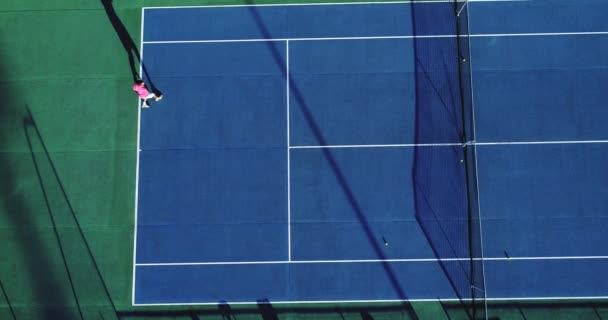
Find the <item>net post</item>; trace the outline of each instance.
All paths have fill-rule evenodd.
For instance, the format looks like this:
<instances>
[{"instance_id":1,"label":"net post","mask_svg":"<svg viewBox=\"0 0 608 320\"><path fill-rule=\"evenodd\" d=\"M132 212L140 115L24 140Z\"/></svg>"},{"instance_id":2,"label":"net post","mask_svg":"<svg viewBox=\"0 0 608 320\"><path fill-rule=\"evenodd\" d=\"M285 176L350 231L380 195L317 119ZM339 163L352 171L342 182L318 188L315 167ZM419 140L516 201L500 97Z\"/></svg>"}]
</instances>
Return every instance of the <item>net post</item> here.
<instances>
[{"instance_id":1,"label":"net post","mask_svg":"<svg viewBox=\"0 0 608 320\"><path fill-rule=\"evenodd\" d=\"M469 0L465 0L464 2L463 0L463 4L461 8L458 8L458 1L456 1L456 15L458 18L467 5Z\"/></svg>"},{"instance_id":2,"label":"net post","mask_svg":"<svg viewBox=\"0 0 608 320\"><path fill-rule=\"evenodd\" d=\"M463 147L465 162L467 197L469 257L470 288L472 319L488 319L486 290L481 231L481 221L479 209L479 198L477 180L476 137L475 133L472 79L471 54L469 22L469 13L468 0L453 0L456 11L456 39L459 61L458 67L460 94L460 105L462 109L462 120L464 132L464 138Z\"/></svg>"}]
</instances>

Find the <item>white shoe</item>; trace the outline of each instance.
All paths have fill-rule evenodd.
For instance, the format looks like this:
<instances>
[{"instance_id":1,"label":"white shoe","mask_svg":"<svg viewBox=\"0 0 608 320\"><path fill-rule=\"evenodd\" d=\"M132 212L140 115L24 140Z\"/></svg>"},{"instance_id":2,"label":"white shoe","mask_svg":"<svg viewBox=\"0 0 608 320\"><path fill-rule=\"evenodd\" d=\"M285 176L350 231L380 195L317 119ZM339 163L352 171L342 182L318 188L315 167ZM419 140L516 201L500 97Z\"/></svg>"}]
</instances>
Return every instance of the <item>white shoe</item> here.
<instances>
[{"instance_id":1,"label":"white shoe","mask_svg":"<svg viewBox=\"0 0 608 320\"><path fill-rule=\"evenodd\" d=\"M145 103L143 103L142 106L142 108L149 108L150 107L149 104Z\"/></svg>"}]
</instances>

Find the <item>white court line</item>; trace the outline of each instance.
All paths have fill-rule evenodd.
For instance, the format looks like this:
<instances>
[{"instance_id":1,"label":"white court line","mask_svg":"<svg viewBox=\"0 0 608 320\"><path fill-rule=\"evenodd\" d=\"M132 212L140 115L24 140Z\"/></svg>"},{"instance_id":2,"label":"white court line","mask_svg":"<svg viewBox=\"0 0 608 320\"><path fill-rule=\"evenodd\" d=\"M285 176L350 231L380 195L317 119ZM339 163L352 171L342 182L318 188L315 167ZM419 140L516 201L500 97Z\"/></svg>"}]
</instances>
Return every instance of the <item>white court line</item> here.
<instances>
[{"instance_id":1,"label":"white court line","mask_svg":"<svg viewBox=\"0 0 608 320\"><path fill-rule=\"evenodd\" d=\"M290 146L289 149L318 149L341 148L389 148L412 147L428 147L451 146L462 146L462 143L434 143L432 144L380 144L358 145L335 145L303 146Z\"/></svg>"},{"instance_id":2,"label":"white court line","mask_svg":"<svg viewBox=\"0 0 608 320\"><path fill-rule=\"evenodd\" d=\"M544 257L509 257L511 258L501 257L483 258L484 261L505 261L528 260L591 260L608 259L608 256L546 256ZM478 259L473 259L476 260Z\"/></svg>"},{"instance_id":3,"label":"white court line","mask_svg":"<svg viewBox=\"0 0 608 320\"><path fill-rule=\"evenodd\" d=\"M238 261L232 262L228 261L224 262L187 262L165 263L140 263L136 265L139 267L171 266L193 266L216 265L253 265L276 264L340 264L363 263L408 263L431 262L436 262L440 261L444 262L465 261L472 260L468 258L447 258L443 259L429 258L422 258L418 259L374 259L352 260L297 260L265 261ZM526 261L549 260L595 260L608 259L608 256L538 256L536 257L509 257L475 258L474 261Z\"/></svg>"},{"instance_id":4,"label":"white court line","mask_svg":"<svg viewBox=\"0 0 608 320\"><path fill-rule=\"evenodd\" d=\"M473 147L474 157L475 182L478 193L476 196L477 200L477 208L479 223L479 230L481 257L483 287L484 303L485 311L486 309L485 316L486 320L488 319L487 291L485 271L483 237L483 231L481 215L482 215L481 204L479 194L480 194L478 166L477 159L477 148ZM473 137L475 140L476 134L476 127L475 106L473 78L474 73L473 71L472 50L470 38L469 37L468 42L469 75L471 96L471 121L473 132ZM470 16L468 3L467 2L466 7L467 16ZM467 19L467 30L470 30L470 19ZM475 141L472 141L474 146Z\"/></svg>"},{"instance_id":5,"label":"white court line","mask_svg":"<svg viewBox=\"0 0 608 320\"><path fill-rule=\"evenodd\" d=\"M383 260L379 259L361 260L294 260L286 261L288 260L276 261L248 261L226 262L192 262L170 263L142 263L136 265L142 267L157 266L183 266L206 265L253 265L276 264L319 264L342 263L375 263L382 262L380 263L393 262L434 262L438 260L433 258L429 258L427 259L389 259ZM445 259L445 261L455 261L459 259L455 258L453 259Z\"/></svg>"},{"instance_id":6,"label":"white court line","mask_svg":"<svg viewBox=\"0 0 608 320\"><path fill-rule=\"evenodd\" d=\"M211 43L256 42L271 42L294 41L319 41L342 40L371 40L394 39L432 38L453 38L458 36L449 34L451 35L422 35L416 36L412 35L398 36L373 36L351 37L319 37L297 38L270 38L266 39L262 38L250 39L230 39L208 40L186 40L164 41L145 41L144 44L170 44L193 43Z\"/></svg>"},{"instance_id":7,"label":"white court line","mask_svg":"<svg viewBox=\"0 0 608 320\"><path fill-rule=\"evenodd\" d=\"M137 234L138 210L138 195L139 175L140 149L140 133L141 111L140 100L138 96L138 101L137 106L138 110L137 131L137 144L136 155L135 200L134 225L133 248L133 260L132 283L132 305L135 305L136 270ZM143 53L144 47L143 43L144 21L144 12L142 9L141 14L140 46L140 59L139 74L142 75Z\"/></svg>"},{"instance_id":8,"label":"white court line","mask_svg":"<svg viewBox=\"0 0 608 320\"><path fill-rule=\"evenodd\" d=\"M291 261L291 199L290 176L290 111L290 84L289 61L289 41L286 41L286 109L287 107L286 114L287 138L286 146L287 144L287 212L288 216L287 218L288 236L288 260Z\"/></svg>"},{"instance_id":9,"label":"white court line","mask_svg":"<svg viewBox=\"0 0 608 320\"><path fill-rule=\"evenodd\" d=\"M449 34L435 35L415 35L393 36L378 36L356 37L321 37L299 38L274 38L264 39L260 38L254 39L231 39L209 40L186 40L164 41L144 41L143 44L176 44L199 43L228 43L251 42L267 42L290 41L328 41L351 40L371 40L394 39L411 39L440 38L445 38L468 37L472 38L493 37L523 37L546 36L562 36L585 35L608 35L608 31L599 31L597 32L570 32L548 33L522 33L500 34L482 34L460 35Z\"/></svg>"},{"instance_id":10,"label":"white court line","mask_svg":"<svg viewBox=\"0 0 608 320\"><path fill-rule=\"evenodd\" d=\"M375 5L400 4L423 3L427 3L431 4L438 3L450 3L455 0L412 0L410 1L397 1L359 2L341 3L337 2L333 3L302 3L280 4L258 4L236 5L212 5L206 6L202 5L196 6L188 6L144 7L143 9L157 10L160 9L181 9L204 8L221 8L254 7L271 7L284 6L288 7L305 6L325 6L348 5ZM530 0L469 0L469 2L526 2Z\"/></svg>"},{"instance_id":11,"label":"white court line","mask_svg":"<svg viewBox=\"0 0 608 320\"><path fill-rule=\"evenodd\" d=\"M513 37L536 36L561 36L584 35L608 35L608 31L598 31L596 32L557 32L553 33L549 32L533 33L524 33L502 34L482 34L460 35L465 37L467 36L475 38L476 37Z\"/></svg>"},{"instance_id":12,"label":"white court line","mask_svg":"<svg viewBox=\"0 0 608 320\"><path fill-rule=\"evenodd\" d=\"M479 146L502 145L539 145L562 144L595 144L608 143L608 140L565 140L563 141L532 141L510 142L477 142L473 144Z\"/></svg>"},{"instance_id":13,"label":"white court line","mask_svg":"<svg viewBox=\"0 0 608 320\"><path fill-rule=\"evenodd\" d=\"M269 301L273 304L317 304L358 303L388 303L411 302L452 302L471 301L471 299L463 298L464 299L450 298L434 298L432 299L416 299L394 300L328 300L306 301ZM575 300L593 300L608 299L608 296L575 296L571 297L557 296L552 297L511 297L489 298L485 300L490 301L536 301L541 300L552 301ZM134 306L159 306L210 305L217 305L221 302L190 303L169 303L147 304L137 304ZM257 301L241 302L235 302L225 301L227 302L222 302L231 305L255 305L259 303Z\"/></svg>"},{"instance_id":14,"label":"white court line","mask_svg":"<svg viewBox=\"0 0 608 320\"><path fill-rule=\"evenodd\" d=\"M460 143L432 143L430 144L380 144L358 145L321 145L315 146L311 145L307 146L289 146L290 149L308 149L351 148L391 148L414 147L433 147L456 146L464 146ZM608 143L608 140L566 140L562 141L536 141L492 142L474 142L474 141L466 143L468 145L482 146L503 145L544 145L567 144L597 144Z\"/></svg>"}]
</instances>

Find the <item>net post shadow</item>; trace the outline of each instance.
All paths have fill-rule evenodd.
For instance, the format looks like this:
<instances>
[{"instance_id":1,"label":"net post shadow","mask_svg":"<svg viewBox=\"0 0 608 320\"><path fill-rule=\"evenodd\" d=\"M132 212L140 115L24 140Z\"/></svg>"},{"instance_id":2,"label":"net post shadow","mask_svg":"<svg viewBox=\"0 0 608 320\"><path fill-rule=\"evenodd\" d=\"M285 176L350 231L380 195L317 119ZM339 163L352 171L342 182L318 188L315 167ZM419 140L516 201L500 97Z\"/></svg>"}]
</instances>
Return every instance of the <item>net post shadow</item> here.
<instances>
[{"instance_id":1,"label":"net post shadow","mask_svg":"<svg viewBox=\"0 0 608 320\"><path fill-rule=\"evenodd\" d=\"M258 299L257 302L257 306L260 314L263 320L278 320L278 314L277 310L276 310L268 299Z\"/></svg>"},{"instance_id":2,"label":"net post shadow","mask_svg":"<svg viewBox=\"0 0 608 320\"><path fill-rule=\"evenodd\" d=\"M231 320L235 319L233 310L232 309L228 302L224 300L222 300L218 305L218 309L219 313L222 317L223 320Z\"/></svg>"}]
</instances>

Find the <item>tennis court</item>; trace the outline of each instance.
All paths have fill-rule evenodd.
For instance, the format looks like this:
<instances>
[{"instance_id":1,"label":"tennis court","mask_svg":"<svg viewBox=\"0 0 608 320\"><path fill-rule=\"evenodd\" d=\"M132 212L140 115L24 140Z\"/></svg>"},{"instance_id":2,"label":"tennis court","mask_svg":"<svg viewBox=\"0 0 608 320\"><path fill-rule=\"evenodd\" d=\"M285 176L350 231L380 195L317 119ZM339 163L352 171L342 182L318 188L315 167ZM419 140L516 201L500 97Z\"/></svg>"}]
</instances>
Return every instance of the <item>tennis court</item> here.
<instances>
[{"instance_id":1,"label":"tennis court","mask_svg":"<svg viewBox=\"0 0 608 320\"><path fill-rule=\"evenodd\" d=\"M267 300L274 303L311 302L608 298L608 255L606 247L608 220L608 138L607 115L608 21L602 1L468 1L456 19L453 2L379 3L146 8L142 12L142 56L152 80L166 95L162 103L140 111L139 125L133 305L248 303ZM470 35L456 32L464 27Z\"/></svg>"}]
</instances>

